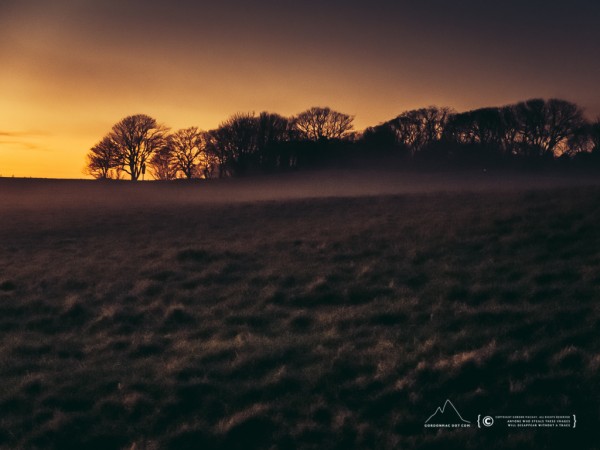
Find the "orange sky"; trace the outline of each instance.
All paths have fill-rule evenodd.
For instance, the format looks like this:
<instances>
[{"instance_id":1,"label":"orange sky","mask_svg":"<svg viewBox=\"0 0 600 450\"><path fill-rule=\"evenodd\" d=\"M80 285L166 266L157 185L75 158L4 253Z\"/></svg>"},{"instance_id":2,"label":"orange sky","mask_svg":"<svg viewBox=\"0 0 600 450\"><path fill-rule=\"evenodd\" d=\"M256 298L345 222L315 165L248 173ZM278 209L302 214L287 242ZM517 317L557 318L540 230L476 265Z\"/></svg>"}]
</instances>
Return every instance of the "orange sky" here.
<instances>
[{"instance_id":1,"label":"orange sky","mask_svg":"<svg viewBox=\"0 0 600 450\"><path fill-rule=\"evenodd\" d=\"M3 0L0 9L0 176L81 178L86 153L120 118L137 113L149 114L173 129L195 125L209 130L234 113L266 110L290 116L312 106L327 106L355 116L358 130L392 118L408 109L430 105L451 106L459 110L509 103L533 97L560 97L581 104L592 118L600 113L598 49L600 16L598 2L582 0L567 2L502 2L501 6L471 0L460 3L428 0L421 2L384 1L358 2L333 0L329 2L258 1L251 4L237 0L208 5L196 1L86 0ZM560 35L549 32L560 28Z\"/></svg>"}]
</instances>

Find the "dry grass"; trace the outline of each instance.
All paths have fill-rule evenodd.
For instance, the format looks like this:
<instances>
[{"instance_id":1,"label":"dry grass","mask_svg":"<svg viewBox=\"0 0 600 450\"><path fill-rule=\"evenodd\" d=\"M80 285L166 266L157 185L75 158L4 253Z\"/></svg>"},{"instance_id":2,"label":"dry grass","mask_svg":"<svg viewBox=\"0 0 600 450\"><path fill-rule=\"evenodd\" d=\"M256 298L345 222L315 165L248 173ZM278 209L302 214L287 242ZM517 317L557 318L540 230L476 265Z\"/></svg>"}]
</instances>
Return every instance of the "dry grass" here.
<instances>
[{"instance_id":1,"label":"dry grass","mask_svg":"<svg viewBox=\"0 0 600 450\"><path fill-rule=\"evenodd\" d=\"M579 188L514 192L452 193L238 203L154 203L128 209L83 202L60 208L5 207L0 228L0 444L4 448L110 449L199 448L590 448L597 444L597 433L591 429L599 414L600 322L600 188ZM467 417L490 410L497 414L578 414L580 426L575 430L503 431L423 429L424 420L449 397Z\"/></svg>"}]
</instances>

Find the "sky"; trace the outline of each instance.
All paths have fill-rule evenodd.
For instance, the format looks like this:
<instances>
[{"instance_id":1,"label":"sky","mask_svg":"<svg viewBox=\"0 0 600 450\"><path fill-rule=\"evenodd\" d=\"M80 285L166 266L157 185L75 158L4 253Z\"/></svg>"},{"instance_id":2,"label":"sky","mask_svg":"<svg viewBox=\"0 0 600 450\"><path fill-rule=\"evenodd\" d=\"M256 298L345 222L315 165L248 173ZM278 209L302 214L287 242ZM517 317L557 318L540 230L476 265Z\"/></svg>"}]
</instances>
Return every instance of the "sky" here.
<instances>
[{"instance_id":1,"label":"sky","mask_svg":"<svg viewBox=\"0 0 600 450\"><path fill-rule=\"evenodd\" d=\"M592 120L600 115L600 3L596 0L504 0L499 2L476 0L372 0L368 1L328 0L223 0L217 1L189 0L0 0L0 176L68 178L84 178L85 155L122 117L143 112L175 130L191 126L212 130L234 113L268 111L290 116L314 106L326 106L354 116L357 130L386 121L407 110L432 105L449 106L461 111L487 106L499 106L530 98L560 98L578 103Z\"/></svg>"}]
</instances>

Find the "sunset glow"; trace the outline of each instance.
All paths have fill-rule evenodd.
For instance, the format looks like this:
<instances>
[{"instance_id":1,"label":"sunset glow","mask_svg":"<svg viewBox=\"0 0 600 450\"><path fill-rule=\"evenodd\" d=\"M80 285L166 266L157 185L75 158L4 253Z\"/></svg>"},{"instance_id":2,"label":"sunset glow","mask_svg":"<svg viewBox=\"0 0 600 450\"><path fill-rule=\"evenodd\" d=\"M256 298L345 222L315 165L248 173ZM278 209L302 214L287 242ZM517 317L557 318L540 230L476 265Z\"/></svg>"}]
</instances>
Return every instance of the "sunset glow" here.
<instances>
[{"instance_id":1,"label":"sunset glow","mask_svg":"<svg viewBox=\"0 0 600 450\"><path fill-rule=\"evenodd\" d=\"M82 178L86 152L118 121L129 114L146 113L173 129L195 126L206 130L216 127L233 113L265 110L291 116L315 105L328 106L355 116L355 127L361 129L390 119L408 109L431 105L450 106L460 111L490 105L499 105L534 97L561 97L580 104L592 119L600 114L600 93L596 87L600 72L598 54L600 7L597 2L581 0L569 2L503 2L497 5L477 1L455 2L427 1L418 3L393 1L357 2L320 2L264 1L251 4L233 0L218 3L149 1L10 1L0 4L0 170L1 176Z\"/></svg>"}]
</instances>

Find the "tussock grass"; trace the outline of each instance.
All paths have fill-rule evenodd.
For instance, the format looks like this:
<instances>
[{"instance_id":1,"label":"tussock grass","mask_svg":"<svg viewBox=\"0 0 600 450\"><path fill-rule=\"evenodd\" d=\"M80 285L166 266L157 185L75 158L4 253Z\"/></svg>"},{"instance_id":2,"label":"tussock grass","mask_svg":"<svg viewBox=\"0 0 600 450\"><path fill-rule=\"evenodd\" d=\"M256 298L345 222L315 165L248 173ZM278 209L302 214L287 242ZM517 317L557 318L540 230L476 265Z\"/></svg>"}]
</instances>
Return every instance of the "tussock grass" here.
<instances>
[{"instance_id":1,"label":"tussock grass","mask_svg":"<svg viewBox=\"0 0 600 450\"><path fill-rule=\"evenodd\" d=\"M600 188L581 187L518 192L452 193L190 205L153 204L127 210L81 204L67 215L59 209L5 209L0 235L0 448L245 448L545 448L571 446L591 449L598 441L592 426L598 416L600 349L597 331L600 327ZM477 413L512 414L578 414L580 426L575 430L518 431L423 429L424 420L449 397L471 421Z\"/></svg>"}]
</instances>

